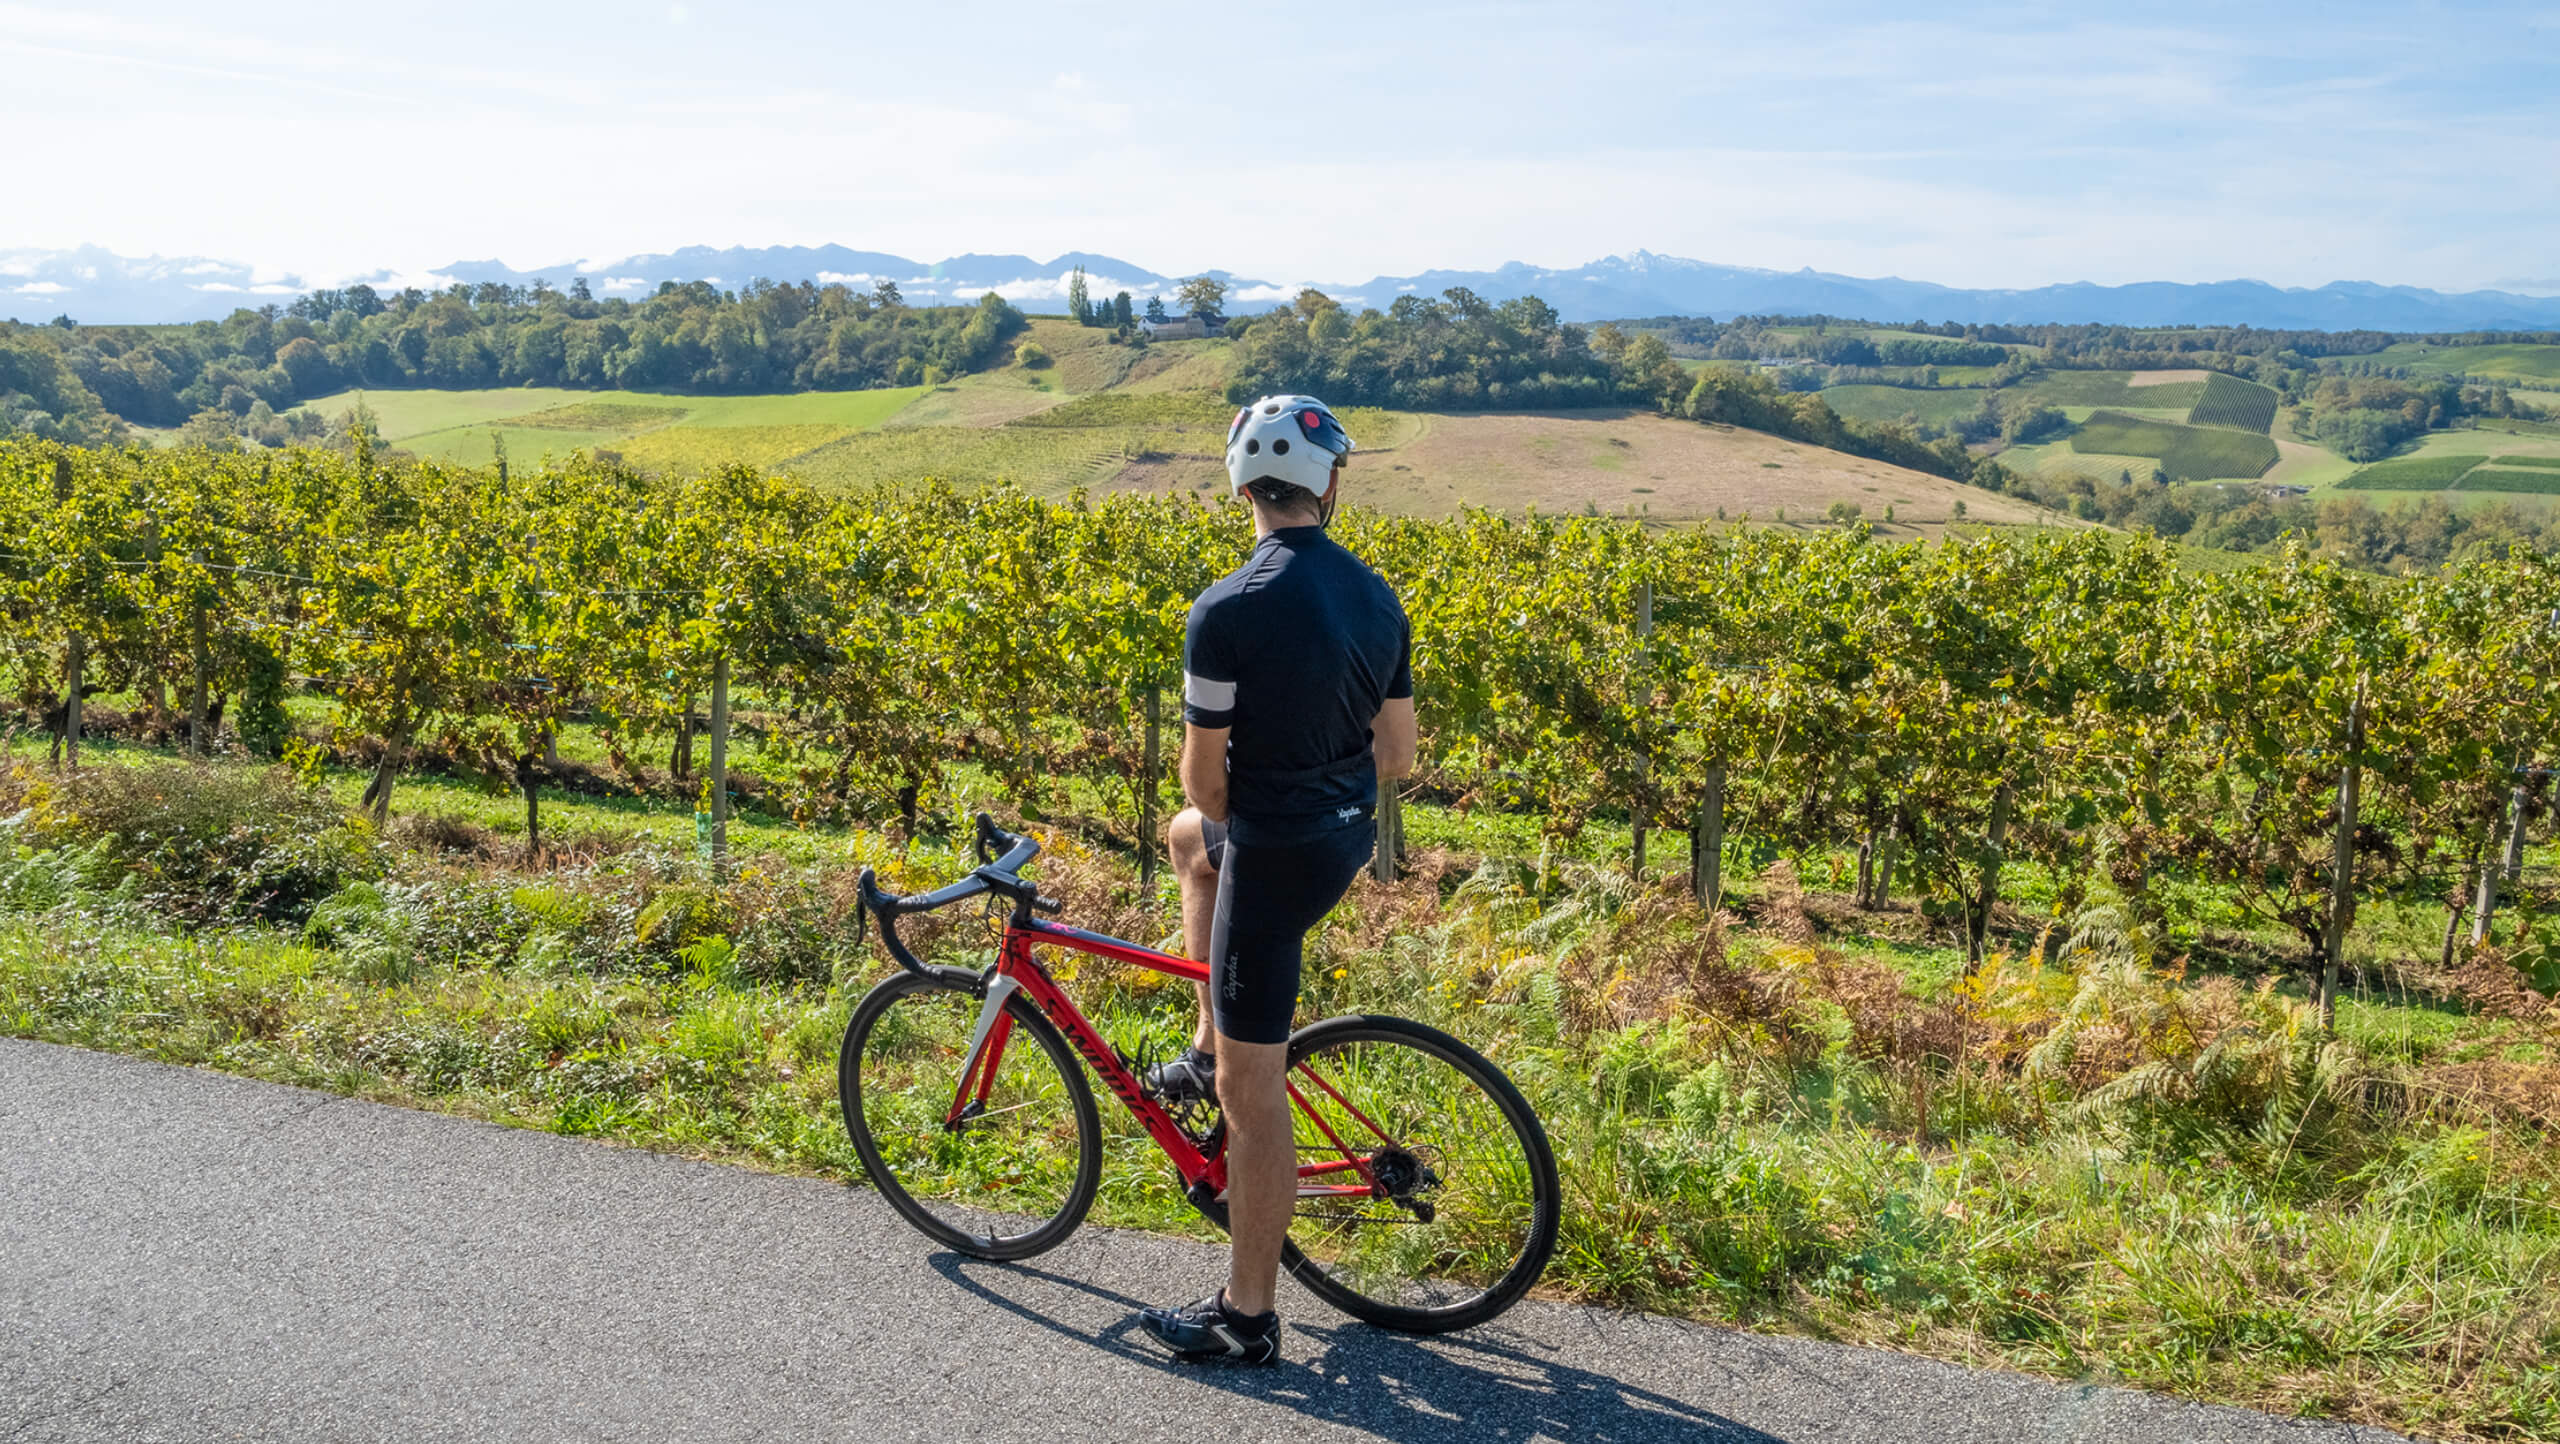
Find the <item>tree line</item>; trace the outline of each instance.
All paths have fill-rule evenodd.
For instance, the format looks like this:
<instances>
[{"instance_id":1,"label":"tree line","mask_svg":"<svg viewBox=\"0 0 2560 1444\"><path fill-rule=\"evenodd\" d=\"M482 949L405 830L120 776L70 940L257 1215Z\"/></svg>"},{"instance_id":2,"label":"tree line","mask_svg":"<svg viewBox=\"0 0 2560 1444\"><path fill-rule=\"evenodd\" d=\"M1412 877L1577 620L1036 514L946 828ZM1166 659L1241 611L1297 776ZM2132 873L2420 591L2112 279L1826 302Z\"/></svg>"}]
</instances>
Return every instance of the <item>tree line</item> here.
<instances>
[{"instance_id":1,"label":"tree line","mask_svg":"<svg viewBox=\"0 0 2560 1444\"><path fill-rule=\"evenodd\" d=\"M842 285L752 283L736 291L668 282L644 300L595 299L582 277L567 290L487 284L381 294L362 284L183 327L0 327L0 395L25 398L16 414L42 411L54 421L8 428L77 442L107 439L117 422L170 428L209 410L244 419L261 403L273 414L346 388L549 386L745 393L929 383L998 363L1028 321L992 292L974 306L908 307L891 281L861 291Z\"/></svg>"}]
</instances>

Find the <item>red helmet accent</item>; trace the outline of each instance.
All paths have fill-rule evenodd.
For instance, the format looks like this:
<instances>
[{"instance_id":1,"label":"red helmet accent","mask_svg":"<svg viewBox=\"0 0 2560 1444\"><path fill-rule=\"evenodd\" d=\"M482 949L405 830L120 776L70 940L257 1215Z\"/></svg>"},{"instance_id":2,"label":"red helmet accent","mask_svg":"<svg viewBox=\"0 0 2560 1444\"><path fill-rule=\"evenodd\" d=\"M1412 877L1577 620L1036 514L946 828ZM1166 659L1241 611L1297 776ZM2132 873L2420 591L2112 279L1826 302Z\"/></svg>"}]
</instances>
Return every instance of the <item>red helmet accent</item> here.
<instances>
[{"instance_id":1,"label":"red helmet accent","mask_svg":"<svg viewBox=\"0 0 2560 1444\"><path fill-rule=\"evenodd\" d=\"M1320 429L1322 424L1322 417L1314 410L1305 410L1300 413L1299 419L1303 428L1312 431Z\"/></svg>"}]
</instances>

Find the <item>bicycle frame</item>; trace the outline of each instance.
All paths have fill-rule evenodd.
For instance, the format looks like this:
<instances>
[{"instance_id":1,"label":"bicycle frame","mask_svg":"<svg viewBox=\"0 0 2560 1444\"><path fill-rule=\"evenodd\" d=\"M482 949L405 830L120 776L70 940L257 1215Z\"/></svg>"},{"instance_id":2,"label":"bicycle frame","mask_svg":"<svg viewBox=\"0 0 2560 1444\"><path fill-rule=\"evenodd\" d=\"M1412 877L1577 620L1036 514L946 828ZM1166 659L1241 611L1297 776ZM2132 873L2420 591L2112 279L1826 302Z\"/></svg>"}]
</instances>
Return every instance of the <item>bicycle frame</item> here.
<instances>
[{"instance_id":1,"label":"bicycle frame","mask_svg":"<svg viewBox=\"0 0 2560 1444\"><path fill-rule=\"evenodd\" d=\"M1200 1148L1163 1105L1145 1093L1138 1078L1038 960L1036 949L1052 947L1117 961L1195 983L1207 981L1207 965L1086 930L1022 918L1006 927L997 964L985 978L985 1000L946 1122L956 1128L988 1099L1013 1031L1005 1002L1018 991L1055 1024L1113 1095L1124 1104L1173 1163L1193 1203L1214 1216L1227 1182L1222 1130L1210 1151ZM1298 1197L1384 1197L1369 1158L1353 1150L1319 1114L1299 1087L1301 1079L1323 1093L1388 1149L1398 1144L1303 1060L1288 1070L1286 1087L1293 1106L1312 1123L1340 1156L1298 1166ZM1348 1172L1359 1180L1332 1182Z\"/></svg>"}]
</instances>

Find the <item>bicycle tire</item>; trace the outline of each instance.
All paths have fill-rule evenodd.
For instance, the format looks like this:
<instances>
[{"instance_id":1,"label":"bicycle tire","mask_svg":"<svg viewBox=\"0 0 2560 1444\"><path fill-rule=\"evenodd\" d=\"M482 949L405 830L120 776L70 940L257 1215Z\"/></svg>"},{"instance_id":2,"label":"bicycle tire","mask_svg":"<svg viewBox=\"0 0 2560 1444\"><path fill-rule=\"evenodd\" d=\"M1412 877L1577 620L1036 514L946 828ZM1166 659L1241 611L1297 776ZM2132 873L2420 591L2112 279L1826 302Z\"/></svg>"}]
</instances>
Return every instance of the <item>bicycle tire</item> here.
<instances>
[{"instance_id":1,"label":"bicycle tire","mask_svg":"<svg viewBox=\"0 0 2560 1444\"><path fill-rule=\"evenodd\" d=\"M864 1065L873 1033L899 1004L929 996L975 1005L976 997L903 972L884 981L866 993L848 1022L839 1058L839 1101L848 1133L869 1177L884 1199L918 1231L957 1252L988 1260L1015 1260L1034 1256L1063 1242L1082 1222L1098 1191L1102 1149L1099 1115L1081 1064L1055 1026L1017 993L1004 1006L1013 1028L1000 1065L1006 1070L1032 1066L1030 1058L1046 1058L1073 1119L1076 1155L1072 1185L1053 1213L1019 1232L975 1231L958 1226L931 1205L934 1200L953 1207L941 1194L918 1195L891 1165L865 1109ZM959 1084L956 1059L947 1084L927 1076L922 1085L928 1100L937 1086L941 1097L952 1096ZM1000 1220L1002 1210L973 1209ZM1038 1045L1031 1051L1019 1047L1026 1037Z\"/></svg>"},{"instance_id":2,"label":"bicycle tire","mask_svg":"<svg viewBox=\"0 0 2560 1444\"><path fill-rule=\"evenodd\" d=\"M1299 1240L1317 1241L1296 1221L1283 1259L1293 1276L1322 1301L1364 1322L1404 1333L1432 1334L1475 1326L1492 1319L1516 1303L1539 1279L1556 1245L1561 1213L1560 1189L1551 1147L1534 1112L1504 1073L1482 1054L1442 1031L1405 1019L1380 1015L1349 1015L1322 1020L1296 1032L1290 1040L1289 1063L1295 1080L1304 1060L1332 1056L1353 1044L1373 1044L1409 1050L1440 1063L1483 1096L1491 1111L1477 1110L1476 1122L1498 1117L1518 1147L1518 1159L1497 1167L1528 1187L1528 1196L1518 1245L1503 1270L1468 1297L1421 1305L1366 1293L1355 1269L1325 1258L1322 1244L1311 1257ZM1292 1105L1296 1118L1309 1119L1308 1109ZM1408 1222L1381 1215L1380 1224Z\"/></svg>"}]
</instances>

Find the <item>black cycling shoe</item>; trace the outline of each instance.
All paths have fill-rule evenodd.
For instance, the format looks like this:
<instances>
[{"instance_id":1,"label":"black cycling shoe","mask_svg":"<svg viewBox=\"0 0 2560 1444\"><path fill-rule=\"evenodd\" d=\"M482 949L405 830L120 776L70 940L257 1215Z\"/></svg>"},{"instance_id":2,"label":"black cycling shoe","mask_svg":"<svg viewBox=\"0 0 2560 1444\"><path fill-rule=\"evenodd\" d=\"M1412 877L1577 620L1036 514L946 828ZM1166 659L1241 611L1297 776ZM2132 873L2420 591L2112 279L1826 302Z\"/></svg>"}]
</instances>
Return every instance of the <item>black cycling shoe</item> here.
<instances>
[{"instance_id":1,"label":"black cycling shoe","mask_svg":"<svg viewBox=\"0 0 2560 1444\"><path fill-rule=\"evenodd\" d=\"M1146 1094L1168 1105L1214 1102L1216 1097L1215 1080L1215 1056L1188 1046L1180 1056L1147 1069L1141 1080Z\"/></svg>"},{"instance_id":2,"label":"black cycling shoe","mask_svg":"<svg viewBox=\"0 0 2560 1444\"><path fill-rule=\"evenodd\" d=\"M1275 1363L1279 1356L1280 1330L1276 1311L1254 1316L1238 1314L1227 1305L1223 1290L1195 1303L1179 1307L1142 1309L1138 1318L1143 1327L1184 1360L1259 1365Z\"/></svg>"}]
</instances>

